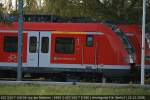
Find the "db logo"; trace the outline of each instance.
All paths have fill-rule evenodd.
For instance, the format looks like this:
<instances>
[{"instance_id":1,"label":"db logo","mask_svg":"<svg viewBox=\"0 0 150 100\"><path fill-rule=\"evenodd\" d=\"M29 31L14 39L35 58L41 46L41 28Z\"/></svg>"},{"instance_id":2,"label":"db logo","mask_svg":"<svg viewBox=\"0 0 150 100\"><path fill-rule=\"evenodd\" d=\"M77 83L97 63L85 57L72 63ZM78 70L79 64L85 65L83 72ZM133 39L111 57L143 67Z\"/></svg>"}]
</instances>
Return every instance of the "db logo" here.
<instances>
[{"instance_id":1,"label":"db logo","mask_svg":"<svg viewBox=\"0 0 150 100\"><path fill-rule=\"evenodd\" d=\"M16 62L17 60L17 55L13 55L15 54L11 55L8 57L8 61L11 62Z\"/></svg>"}]
</instances>

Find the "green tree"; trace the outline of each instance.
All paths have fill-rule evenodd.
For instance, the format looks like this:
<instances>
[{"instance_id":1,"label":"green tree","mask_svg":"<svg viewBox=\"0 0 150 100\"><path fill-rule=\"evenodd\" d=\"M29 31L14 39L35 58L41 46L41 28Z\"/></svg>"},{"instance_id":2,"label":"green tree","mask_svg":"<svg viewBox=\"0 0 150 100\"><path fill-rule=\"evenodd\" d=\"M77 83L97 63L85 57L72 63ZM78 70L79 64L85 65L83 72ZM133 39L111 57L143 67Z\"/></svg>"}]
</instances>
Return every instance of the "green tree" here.
<instances>
[{"instance_id":1,"label":"green tree","mask_svg":"<svg viewBox=\"0 0 150 100\"><path fill-rule=\"evenodd\" d=\"M24 5L25 5L24 9L24 13L27 14L33 13L31 14L36 13L34 14L38 13L38 7L37 0L24 0Z\"/></svg>"},{"instance_id":2,"label":"green tree","mask_svg":"<svg viewBox=\"0 0 150 100\"><path fill-rule=\"evenodd\" d=\"M4 15L5 10L4 6L1 2L0 4L0 22L3 21L5 21L4 17L3 13Z\"/></svg>"},{"instance_id":3,"label":"green tree","mask_svg":"<svg viewBox=\"0 0 150 100\"><path fill-rule=\"evenodd\" d=\"M24 0L24 13L27 14L49 14L58 15L64 17L77 17L81 16L88 17L92 18L96 20L102 20L100 21L107 20L111 20L117 22L136 23L141 23L142 15L142 0L43 0L43 4L41 1L42 0ZM150 23L149 19L150 15L150 0L147 0L147 23ZM11 3L11 0L9 0L8 7ZM17 10L16 12L12 11L10 12L15 13L17 13Z\"/></svg>"}]
</instances>

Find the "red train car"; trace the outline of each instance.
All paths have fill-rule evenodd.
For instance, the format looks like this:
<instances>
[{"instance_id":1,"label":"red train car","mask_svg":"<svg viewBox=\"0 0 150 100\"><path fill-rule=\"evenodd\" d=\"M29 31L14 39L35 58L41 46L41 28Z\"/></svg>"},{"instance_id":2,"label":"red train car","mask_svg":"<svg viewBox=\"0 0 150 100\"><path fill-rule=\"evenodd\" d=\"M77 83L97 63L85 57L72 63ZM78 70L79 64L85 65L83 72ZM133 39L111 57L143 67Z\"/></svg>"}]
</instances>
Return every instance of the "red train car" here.
<instances>
[{"instance_id":1,"label":"red train car","mask_svg":"<svg viewBox=\"0 0 150 100\"><path fill-rule=\"evenodd\" d=\"M22 69L24 72L31 73L78 73L79 75L83 73L87 73L91 75L90 73L102 73L105 77L109 77L125 75L129 75L130 71L130 64L134 63L134 60L129 56L131 56L127 49L127 46L123 44L123 39L118 36L112 29L112 28L102 23L47 23L29 22L25 22L23 26L24 31L23 34L23 53L22 51L23 67ZM0 23L0 56L0 68L16 68L17 64L17 53L18 45L17 47L18 39L17 40L18 23L14 22L9 25Z\"/></svg>"},{"instance_id":2,"label":"red train car","mask_svg":"<svg viewBox=\"0 0 150 100\"><path fill-rule=\"evenodd\" d=\"M142 38L142 32L141 28L137 25L133 24L129 25L125 25L121 24L117 26L119 27L119 28L125 32L128 37L130 41L133 45L135 49L136 59L135 64L136 62L136 66L139 66L140 69L141 61L141 46L142 42L141 44ZM146 73L149 73L150 71L150 42L149 33L146 34L145 45L145 64L146 68L144 69L146 69Z\"/></svg>"}]
</instances>

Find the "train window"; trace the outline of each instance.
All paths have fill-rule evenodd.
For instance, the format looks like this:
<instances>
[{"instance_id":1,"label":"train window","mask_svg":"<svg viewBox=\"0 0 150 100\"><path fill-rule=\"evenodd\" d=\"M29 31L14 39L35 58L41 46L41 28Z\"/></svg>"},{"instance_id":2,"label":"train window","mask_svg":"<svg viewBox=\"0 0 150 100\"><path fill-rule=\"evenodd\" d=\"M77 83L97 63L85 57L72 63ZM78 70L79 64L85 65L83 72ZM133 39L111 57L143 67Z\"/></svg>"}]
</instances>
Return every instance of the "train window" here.
<instances>
[{"instance_id":1,"label":"train window","mask_svg":"<svg viewBox=\"0 0 150 100\"><path fill-rule=\"evenodd\" d=\"M16 36L5 36L4 39L4 51L7 52L17 52L18 48L18 37Z\"/></svg>"},{"instance_id":2,"label":"train window","mask_svg":"<svg viewBox=\"0 0 150 100\"><path fill-rule=\"evenodd\" d=\"M29 52L34 53L36 53L37 49L37 37L30 37L30 43L29 41L30 45L29 48Z\"/></svg>"},{"instance_id":3,"label":"train window","mask_svg":"<svg viewBox=\"0 0 150 100\"><path fill-rule=\"evenodd\" d=\"M75 45L75 39L73 38L61 37L57 37L55 41L55 52L58 53L69 54L73 54L74 53Z\"/></svg>"},{"instance_id":4,"label":"train window","mask_svg":"<svg viewBox=\"0 0 150 100\"><path fill-rule=\"evenodd\" d=\"M87 35L86 38L86 46L88 47L92 47L93 45L93 39L94 41L93 36L94 35Z\"/></svg>"},{"instance_id":5,"label":"train window","mask_svg":"<svg viewBox=\"0 0 150 100\"><path fill-rule=\"evenodd\" d=\"M48 53L49 47L49 38L47 37L42 37L42 41L41 52L44 53Z\"/></svg>"}]
</instances>

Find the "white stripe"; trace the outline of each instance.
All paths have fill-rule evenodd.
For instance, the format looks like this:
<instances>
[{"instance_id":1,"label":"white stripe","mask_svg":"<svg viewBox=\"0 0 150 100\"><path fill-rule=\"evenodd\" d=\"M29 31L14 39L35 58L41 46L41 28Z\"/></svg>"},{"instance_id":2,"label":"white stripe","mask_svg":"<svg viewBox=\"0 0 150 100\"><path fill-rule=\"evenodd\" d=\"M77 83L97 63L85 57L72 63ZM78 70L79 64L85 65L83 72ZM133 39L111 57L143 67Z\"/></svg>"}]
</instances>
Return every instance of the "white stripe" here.
<instances>
[{"instance_id":1,"label":"white stripe","mask_svg":"<svg viewBox=\"0 0 150 100\"><path fill-rule=\"evenodd\" d=\"M130 69L130 66L126 65L95 65L85 64L87 65L83 64L85 65L77 64L50 64L48 68L71 68L84 69L88 68L95 69ZM6 63L2 62L4 63L0 63L0 66L17 67L17 63ZM33 67L31 66L27 66L27 64L25 63L23 63L23 67Z\"/></svg>"}]
</instances>

